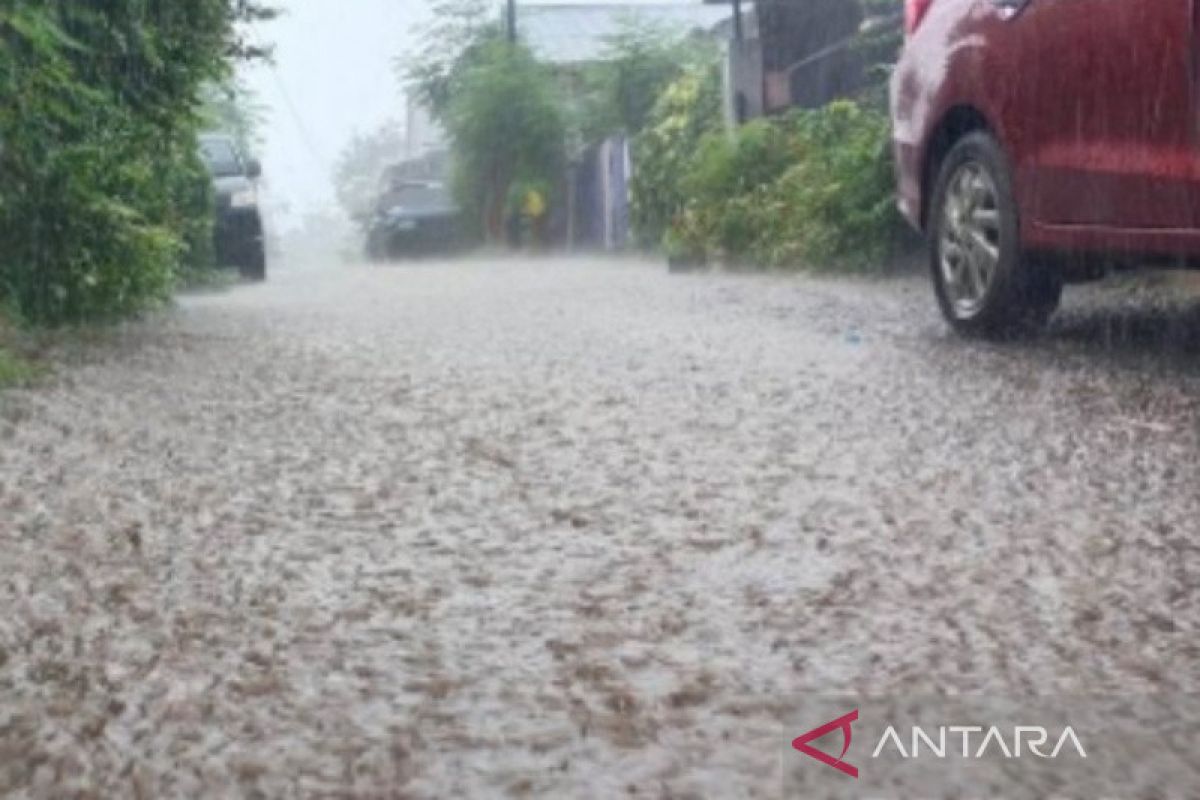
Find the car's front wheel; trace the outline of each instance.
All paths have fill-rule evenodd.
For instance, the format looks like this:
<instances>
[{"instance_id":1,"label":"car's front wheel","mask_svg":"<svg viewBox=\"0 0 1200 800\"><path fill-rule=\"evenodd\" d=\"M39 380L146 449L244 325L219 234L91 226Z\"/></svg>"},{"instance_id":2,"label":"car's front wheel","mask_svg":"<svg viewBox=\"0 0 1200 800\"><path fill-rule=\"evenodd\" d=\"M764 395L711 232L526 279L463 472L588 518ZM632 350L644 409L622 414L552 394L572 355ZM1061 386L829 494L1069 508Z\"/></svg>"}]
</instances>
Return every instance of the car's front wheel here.
<instances>
[{"instance_id":1,"label":"car's front wheel","mask_svg":"<svg viewBox=\"0 0 1200 800\"><path fill-rule=\"evenodd\" d=\"M934 287L944 317L962 334L994 336L1032 325L1041 325L1057 307L1062 291L1061 277L1050 265L1024 258L1019 236L1019 216L1006 157L994 139L986 133L973 133L957 143L942 162L929 216L929 229Z\"/></svg>"}]
</instances>

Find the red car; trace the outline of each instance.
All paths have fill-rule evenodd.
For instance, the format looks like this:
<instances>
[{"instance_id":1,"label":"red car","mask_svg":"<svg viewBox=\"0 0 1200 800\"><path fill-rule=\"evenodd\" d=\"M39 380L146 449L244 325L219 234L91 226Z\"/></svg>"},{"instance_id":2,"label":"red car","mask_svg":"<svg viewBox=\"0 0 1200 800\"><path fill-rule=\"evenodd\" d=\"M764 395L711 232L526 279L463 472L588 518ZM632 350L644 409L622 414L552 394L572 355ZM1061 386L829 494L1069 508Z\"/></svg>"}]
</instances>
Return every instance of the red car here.
<instances>
[{"instance_id":1,"label":"red car","mask_svg":"<svg viewBox=\"0 0 1200 800\"><path fill-rule=\"evenodd\" d=\"M955 329L968 334L994 334L1025 322L1043 323L1059 304L1064 279L1093 275L1099 263L1162 255L1184 261L1200 254L1200 63L1197 42L1200 0L906 0L907 43L891 83L900 210L929 237L934 285L942 311Z\"/></svg>"}]
</instances>

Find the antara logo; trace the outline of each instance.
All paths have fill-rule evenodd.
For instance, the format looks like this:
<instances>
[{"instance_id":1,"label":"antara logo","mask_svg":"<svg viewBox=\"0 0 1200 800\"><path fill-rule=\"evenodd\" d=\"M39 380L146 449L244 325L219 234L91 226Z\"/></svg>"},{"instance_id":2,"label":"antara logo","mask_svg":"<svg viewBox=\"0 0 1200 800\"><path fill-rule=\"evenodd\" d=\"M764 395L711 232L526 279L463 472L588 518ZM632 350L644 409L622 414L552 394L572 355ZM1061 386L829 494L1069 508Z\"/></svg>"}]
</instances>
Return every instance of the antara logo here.
<instances>
[{"instance_id":1,"label":"antara logo","mask_svg":"<svg viewBox=\"0 0 1200 800\"><path fill-rule=\"evenodd\" d=\"M888 726L872 755L872 759L878 758L889 746L901 757L907 759L921 757L922 744L931 756L942 759L960 752L963 759L982 759L989 755L1002 755L1006 758L1021 758L1026 752L1043 759L1055 759L1068 745L1082 758L1087 759L1087 754L1074 730L1069 726L1064 729L1050 752L1044 752L1051 735L1043 726L1016 726L1007 737L998 727L962 726L940 726L935 737L922 728L914 726L911 731L910 748L906 750L904 743L894 726ZM956 738L961 742L961 750L948 748ZM980 736L978 747L972 747L972 735Z\"/></svg>"},{"instance_id":2,"label":"antara logo","mask_svg":"<svg viewBox=\"0 0 1200 800\"><path fill-rule=\"evenodd\" d=\"M1040 726L1015 726L1007 735L998 727L951 725L929 729L913 726L908 737L902 737L895 726L887 726L871 755L872 760L894 753L905 759L913 759L927 756L942 759L959 756L965 759L982 759L990 755L1001 755L1005 758L1023 758L1026 754L1045 759L1056 759L1065 750L1086 759L1088 755L1073 728L1068 726L1053 741L1049 730ZM859 720L859 709L814 729L793 740L792 747L799 752L854 779L859 777L859 769L845 760L853 740L852 725ZM836 757L815 748L812 743L840 730L842 737L842 752Z\"/></svg>"},{"instance_id":3,"label":"antara logo","mask_svg":"<svg viewBox=\"0 0 1200 800\"><path fill-rule=\"evenodd\" d=\"M852 742L852 724L859 720L859 712L856 708L851 713L823 725L793 740L792 748L855 779L859 778L859 770L854 766L844 761ZM813 748L810 743L840 729L843 736L843 748L840 756L836 759L824 752Z\"/></svg>"}]
</instances>

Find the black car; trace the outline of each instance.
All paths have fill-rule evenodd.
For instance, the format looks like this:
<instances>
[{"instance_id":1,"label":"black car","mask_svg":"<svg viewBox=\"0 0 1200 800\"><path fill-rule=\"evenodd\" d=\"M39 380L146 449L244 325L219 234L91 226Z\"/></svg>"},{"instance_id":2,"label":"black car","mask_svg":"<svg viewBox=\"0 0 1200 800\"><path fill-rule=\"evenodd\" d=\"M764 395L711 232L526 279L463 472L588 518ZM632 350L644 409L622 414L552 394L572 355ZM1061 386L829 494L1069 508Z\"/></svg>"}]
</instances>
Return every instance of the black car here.
<instances>
[{"instance_id":1,"label":"black car","mask_svg":"<svg viewBox=\"0 0 1200 800\"><path fill-rule=\"evenodd\" d=\"M367 256L374 260L378 260L448 251L462 244L463 238L460 210L453 201L447 186L443 182L389 177L385 179L385 187L376 203L367 231Z\"/></svg>"},{"instance_id":2,"label":"black car","mask_svg":"<svg viewBox=\"0 0 1200 800\"><path fill-rule=\"evenodd\" d=\"M266 276L266 260L262 218L258 203L257 179L261 176L261 166L257 161L244 155L233 137L221 134L206 134L200 137L201 156L213 177L217 208L215 235L216 256L219 265L236 267L244 278L263 281Z\"/></svg>"}]
</instances>

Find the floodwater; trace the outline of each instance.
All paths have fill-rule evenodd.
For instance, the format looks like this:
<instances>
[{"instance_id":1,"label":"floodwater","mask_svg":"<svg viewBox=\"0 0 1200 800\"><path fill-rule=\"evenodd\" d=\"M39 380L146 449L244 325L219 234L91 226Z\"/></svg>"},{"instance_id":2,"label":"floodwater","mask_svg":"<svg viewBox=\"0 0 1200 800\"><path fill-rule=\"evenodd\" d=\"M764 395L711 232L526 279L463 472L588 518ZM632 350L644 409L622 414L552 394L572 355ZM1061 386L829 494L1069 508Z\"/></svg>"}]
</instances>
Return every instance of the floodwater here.
<instances>
[{"instance_id":1,"label":"floodwater","mask_svg":"<svg viewBox=\"0 0 1200 800\"><path fill-rule=\"evenodd\" d=\"M0 794L17 797L778 797L785 723L806 695L842 692L1040 694L1200 690L1199 601L1196 325L1186 311L1158 311L1097 290L1078 293L1047 336L999 345L959 341L944 330L925 282L916 277L873 282L792 277L670 276L659 265L597 260L503 260L281 272L270 284L187 298L174 311L106 334L98 344L62 346L53 380L0 401Z\"/></svg>"}]
</instances>

